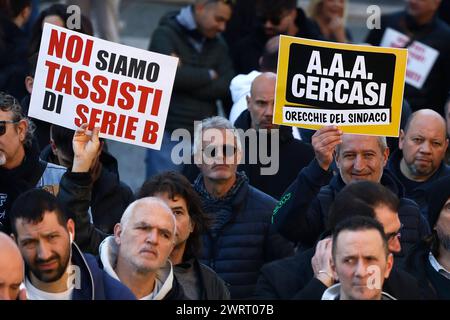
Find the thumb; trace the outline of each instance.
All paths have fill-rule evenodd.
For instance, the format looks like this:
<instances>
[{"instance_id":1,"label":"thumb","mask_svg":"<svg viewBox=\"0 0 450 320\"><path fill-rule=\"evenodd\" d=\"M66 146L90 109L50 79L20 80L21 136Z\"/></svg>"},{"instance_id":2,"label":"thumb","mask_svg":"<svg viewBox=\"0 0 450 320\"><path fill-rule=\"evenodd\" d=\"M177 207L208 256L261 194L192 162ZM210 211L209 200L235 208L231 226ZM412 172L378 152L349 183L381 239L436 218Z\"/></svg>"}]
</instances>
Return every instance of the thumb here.
<instances>
[{"instance_id":1,"label":"thumb","mask_svg":"<svg viewBox=\"0 0 450 320\"><path fill-rule=\"evenodd\" d=\"M100 128L98 127L94 127L93 131L92 132L92 141L97 143L98 142L99 144L99 136Z\"/></svg>"}]
</instances>

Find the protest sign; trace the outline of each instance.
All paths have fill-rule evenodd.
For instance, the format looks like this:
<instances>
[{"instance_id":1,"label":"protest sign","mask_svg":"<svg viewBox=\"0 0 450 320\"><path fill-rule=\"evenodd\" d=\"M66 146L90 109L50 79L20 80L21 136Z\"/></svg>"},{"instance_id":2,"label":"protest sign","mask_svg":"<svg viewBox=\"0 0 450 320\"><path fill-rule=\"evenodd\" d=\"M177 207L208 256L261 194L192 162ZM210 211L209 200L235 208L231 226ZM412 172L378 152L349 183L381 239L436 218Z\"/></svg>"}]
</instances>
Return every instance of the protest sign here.
<instances>
[{"instance_id":1,"label":"protest sign","mask_svg":"<svg viewBox=\"0 0 450 320\"><path fill-rule=\"evenodd\" d=\"M408 58L405 82L410 85L420 90L428 77L440 53L435 49L423 43L416 41L411 42L410 38L404 34L391 28L387 28L381 41L380 46L386 47L403 48L407 45L408 53Z\"/></svg>"},{"instance_id":2,"label":"protest sign","mask_svg":"<svg viewBox=\"0 0 450 320\"><path fill-rule=\"evenodd\" d=\"M278 66L275 109L273 122L277 124L295 126L311 129L317 129L325 125L337 125L343 131L347 133L393 136L398 136L402 105L407 54L407 49L385 48L311 40L285 36L281 36Z\"/></svg>"},{"instance_id":3,"label":"protest sign","mask_svg":"<svg viewBox=\"0 0 450 320\"><path fill-rule=\"evenodd\" d=\"M89 128L100 127L100 136L114 140L160 150L178 59L174 57L159 54L103 40L45 23L44 27L28 116L69 128L74 129L87 122Z\"/></svg>"}]
</instances>

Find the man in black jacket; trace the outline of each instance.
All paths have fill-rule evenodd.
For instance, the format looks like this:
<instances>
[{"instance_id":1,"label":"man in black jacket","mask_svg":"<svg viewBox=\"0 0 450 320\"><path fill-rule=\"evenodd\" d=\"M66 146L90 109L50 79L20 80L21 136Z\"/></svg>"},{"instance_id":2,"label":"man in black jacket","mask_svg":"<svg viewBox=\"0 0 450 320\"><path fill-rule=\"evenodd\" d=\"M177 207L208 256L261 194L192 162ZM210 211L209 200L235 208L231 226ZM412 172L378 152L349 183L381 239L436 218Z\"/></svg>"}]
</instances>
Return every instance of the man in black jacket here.
<instances>
[{"instance_id":1,"label":"man in black jacket","mask_svg":"<svg viewBox=\"0 0 450 320\"><path fill-rule=\"evenodd\" d=\"M317 29L314 25L306 16L304 12L301 8L297 8L297 0L263 0L260 6L260 20L250 34L243 38L233 47L232 56L237 74L246 74L254 70L259 70L259 60L262 55L266 42L272 37L278 35L287 35L291 36L315 39L320 39L320 35Z\"/></svg>"},{"instance_id":2,"label":"man in black jacket","mask_svg":"<svg viewBox=\"0 0 450 320\"><path fill-rule=\"evenodd\" d=\"M328 236L337 224L348 218L356 215L374 218L382 224L388 241L388 248L391 253L398 253L400 249L399 236L402 232L398 214L399 199L388 189L380 184L368 181L360 181L348 185L339 193L330 209L328 225L328 231L322 235L323 240L319 241L316 246L305 251L298 251L295 256L272 262L262 267L255 292L254 297L261 299L296 299L319 300L326 289L333 285L336 280L331 269L331 251L332 241ZM399 299L419 299L419 289L418 285L412 276L397 268L397 263L394 263L394 268L384 284L383 290Z\"/></svg>"},{"instance_id":3,"label":"man in black jacket","mask_svg":"<svg viewBox=\"0 0 450 320\"><path fill-rule=\"evenodd\" d=\"M194 126L194 122L217 114L217 100L225 101L229 96L229 84L234 75L231 58L229 57L228 48L220 33L225 30L226 22L231 18L233 1L211 0L195 0L193 4L185 7L178 12L168 14L162 18L152 37L149 50L163 54L175 56L179 61L164 134L164 143L159 151L148 150L146 158L147 177L168 170L182 171L182 166L172 163L171 152L176 143L171 141L170 137L173 131L181 128L187 130L192 134Z\"/></svg>"},{"instance_id":4,"label":"man in black jacket","mask_svg":"<svg viewBox=\"0 0 450 320\"><path fill-rule=\"evenodd\" d=\"M427 191L427 199L429 203L428 216L429 222L433 229L431 236L421 242L410 252L405 260L405 269L417 278L422 287L425 288L424 292L428 293L429 297L448 300L450 299L450 177L448 176L432 182Z\"/></svg>"},{"instance_id":5,"label":"man in black jacket","mask_svg":"<svg viewBox=\"0 0 450 320\"><path fill-rule=\"evenodd\" d=\"M258 76L253 80L249 96L247 96L247 104L248 110L244 111L238 118L235 123L236 128L246 130L251 133L255 131L256 142L250 138L245 141L245 160L239 169L244 171L248 177L251 184L255 187L275 198L279 199L288 186L292 183L295 177L293 174L300 171L304 167L314 158L314 153L311 146L293 137L291 127L279 126L272 123L276 81L276 73L267 72ZM256 163L250 163L250 151L260 156L265 154L272 161L263 164L260 158ZM264 173L263 169L264 167L268 172Z\"/></svg>"},{"instance_id":6,"label":"man in black jacket","mask_svg":"<svg viewBox=\"0 0 450 320\"><path fill-rule=\"evenodd\" d=\"M99 268L96 259L91 255L82 253L74 241L74 221L67 217L62 205L52 194L40 189L32 189L22 194L14 204L11 210L11 220L12 232L20 250L26 266L25 273L25 284L28 300L120 300L127 299L135 300L134 296L128 288Z\"/></svg>"},{"instance_id":7,"label":"man in black jacket","mask_svg":"<svg viewBox=\"0 0 450 320\"><path fill-rule=\"evenodd\" d=\"M292 244L278 234L271 224L271 213L276 203L274 199L250 185L245 174L236 170L242 156L242 149L238 133L227 119L220 117L206 118L196 129L194 141L194 158L201 171L194 184L194 188L200 196L203 210L211 221L211 225L203 235L203 248L200 260L216 271L219 276L230 284L231 299L242 299L250 297L256 283L260 267L267 262L291 255L293 251Z\"/></svg>"},{"instance_id":8,"label":"man in black jacket","mask_svg":"<svg viewBox=\"0 0 450 320\"><path fill-rule=\"evenodd\" d=\"M430 108L443 115L443 108L450 86L450 27L438 17L436 13L442 0L408 0L406 6L406 10L381 17L381 29L372 29L365 42L375 45L380 45L387 29L391 28L407 36L410 40L403 46L410 47L415 40L438 51L438 55L425 81L421 87L417 84L414 86L408 83L405 84L405 97L411 105L412 112L425 107Z\"/></svg>"},{"instance_id":9,"label":"man in black jacket","mask_svg":"<svg viewBox=\"0 0 450 320\"><path fill-rule=\"evenodd\" d=\"M134 201L134 196L130 187L120 180L117 160L109 153L105 149L105 142L101 139L100 148L89 170L92 186L89 212L96 227L109 234L113 233L114 225L119 222L122 215L127 206ZM72 144L74 131L57 125L51 125L50 130L50 142L41 153L41 159L53 163L66 167L70 170L73 164L74 154Z\"/></svg>"},{"instance_id":10,"label":"man in black jacket","mask_svg":"<svg viewBox=\"0 0 450 320\"><path fill-rule=\"evenodd\" d=\"M404 128L400 133L399 146L399 150L395 151L391 156L388 163L388 168L400 181L405 188L405 196L415 201L419 206L423 215L427 216L427 203L425 197L425 191L429 184L438 179L445 176L450 175L450 167L443 162L448 145L448 140L446 136L446 125L444 120L441 115L430 109L423 109L413 113L409 118Z\"/></svg>"},{"instance_id":11,"label":"man in black jacket","mask_svg":"<svg viewBox=\"0 0 450 320\"><path fill-rule=\"evenodd\" d=\"M45 162L39 158L39 152L37 144L33 137L33 124L23 113L21 107L16 99L10 95L0 92L0 231L10 234L10 226L8 213L12 204L20 194L34 187L43 188L55 195L58 191L58 187L61 176L65 173L66 169L60 166Z\"/></svg>"},{"instance_id":12,"label":"man in black jacket","mask_svg":"<svg viewBox=\"0 0 450 320\"><path fill-rule=\"evenodd\" d=\"M328 126L317 131L312 138L312 142L316 156L314 160L298 174L296 181L289 187L275 209L273 217L273 221L280 233L290 240L295 241L307 248L312 247L326 227L329 209L337 194L349 183L360 180L366 180L380 183L395 193L400 198L399 217L403 226L403 236L400 240L403 251L396 255L396 259L403 256L405 252L425 235L429 233L429 227L427 222L421 214L417 205L414 201L403 198L403 189L401 185L388 171L383 169L387 162L389 151L384 137L344 134L335 126ZM334 155L340 173L333 177L330 168Z\"/></svg>"}]
</instances>

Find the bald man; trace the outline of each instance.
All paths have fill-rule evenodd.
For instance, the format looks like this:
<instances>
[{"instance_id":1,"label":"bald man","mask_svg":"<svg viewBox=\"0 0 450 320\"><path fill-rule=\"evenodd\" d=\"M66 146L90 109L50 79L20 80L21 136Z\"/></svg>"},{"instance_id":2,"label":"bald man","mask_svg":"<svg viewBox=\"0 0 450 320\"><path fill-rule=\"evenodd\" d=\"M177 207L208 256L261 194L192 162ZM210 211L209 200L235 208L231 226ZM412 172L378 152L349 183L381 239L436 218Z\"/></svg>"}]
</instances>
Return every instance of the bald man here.
<instances>
[{"instance_id":1,"label":"bald man","mask_svg":"<svg viewBox=\"0 0 450 320\"><path fill-rule=\"evenodd\" d=\"M272 121L273 115L276 80L276 74L271 72L266 72L256 77L252 83L250 93L250 95L246 97L247 102L247 106L251 116L251 127L257 130L262 129L272 129L279 128L279 125L273 124Z\"/></svg>"},{"instance_id":2,"label":"bald man","mask_svg":"<svg viewBox=\"0 0 450 320\"><path fill-rule=\"evenodd\" d=\"M25 289L20 290L20 286L24 278L24 263L20 252L17 246L9 236L1 232L0 233L0 300L6 300L25 299L26 296Z\"/></svg>"},{"instance_id":3,"label":"bald man","mask_svg":"<svg viewBox=\"0 0 450 320\"><path fill-rule=\"evenodd\" d=\"M173 273L173 268L169 258L175 244L176 226L176 220L170 208L163 200L153 197L147 197L135 201L129 205L123 214L120 223L116 224L113 235L106 238L100 245L100 258L105 271L111 276L126 285L139 300L184 300L184 293Z\"/></svg>"},{"instance_id":4,"label":"bald man","mask_svg":"<svg viewBox=\"0 0 450 320\"><path fill-rule=\"evenodd\" d=\"M389 161L388 167L402 183L405 188L405 196L414 200L418 203L423 214L426 215L427 210L427 206L424 195L426 189L432 182L441 177L450 175L450 167L443 162L448 145L448 141L446 133L446 124L444 118L436 112L430 109L422 109L411 114L405 126L404 130L401 130L399 141L399 150L393 153Z\"/></svg>"}]
</instances>

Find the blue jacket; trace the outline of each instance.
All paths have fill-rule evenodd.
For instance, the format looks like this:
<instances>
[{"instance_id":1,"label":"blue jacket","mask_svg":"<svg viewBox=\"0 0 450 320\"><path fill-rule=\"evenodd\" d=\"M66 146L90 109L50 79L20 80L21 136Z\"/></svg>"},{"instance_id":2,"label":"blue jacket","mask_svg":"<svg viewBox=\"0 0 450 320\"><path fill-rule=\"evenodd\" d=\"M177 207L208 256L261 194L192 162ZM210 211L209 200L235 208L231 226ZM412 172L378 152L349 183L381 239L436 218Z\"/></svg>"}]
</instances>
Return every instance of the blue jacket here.
<instances>
[{"instance_id":1,"label":"blue jacket","mask_svg":"<svg viewBox=\"0 0 450 320\"><path fill-rule=\"evenodd\" d=\"M72 300L134 300L136 299L133 293L124 285L110 276L99 267L97 259L93 255L81 253L77 245L73 242L72 247L72 264L79 267L81 276L77 287L73 290Z\"/></svg>"},{"instance_id":2,"label":"blue jacket","mask_svg":"<svg viewBox=\"0 0 450 320\"><path fill-rule=\"evenodd\" d=\"M258 277L259 271L263 264L278 259L294 254L292 244L278 234L271 224L271 213L276 203L274 199L250 185L245 181L237 190L231 201L232 212L226 220L222 220L217 232L208 231L203 238L203 251L201 255L201 262L209 266L226 282L230 284L231 299L240 299L249 298L252 294ZM204 196L200 193L204 208L205 204Z\"/></svg>"},{"instance_id":3,"label":"blue jacket","mask_svg":"<svg viewBox=\"0 0 450 320\"><path fill-rule=\"evenodd\" d=\"M286 191L274 211L273 222L281 234L291 241L297 242L306 248L312 247L319 238L320 234L325 231L329 209L335 198L336 194L344 188L345 184L339 174L333 177L331 172L324 171L315 159L301 171L294 182ZM416 203L409 199L403 198L404 191L400 183L392 176L388 170L384 170L380 183L396 194L400 198L399 213L399 218L403 226L400 241L402 248L402 252L396 255L396 261L404 257L405 252L426 235L430 233L428 223L422 215Z\"/></svg>"},{"instance_id":4,"label":"blue jacket","mask_svg":"<svg viewBox=\"0 0 450 320\"><path fill-rule=\"evenodd\" d=\"M411 190L410 190L405 187L405 196L415 201L419 206L422 214L427 217L428 206L426 199L426 191L429 187L431 183L440 178L450 175L450 166L446 165L442 160L441 164L435 173L427 180L423 182L417 187ZM401 150L396 150L391 156L388 162L388 169L397 177L404 176L400 169L400 162L403 158Z\"/></svg>"}]
</instances>

